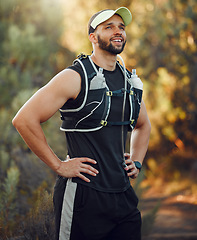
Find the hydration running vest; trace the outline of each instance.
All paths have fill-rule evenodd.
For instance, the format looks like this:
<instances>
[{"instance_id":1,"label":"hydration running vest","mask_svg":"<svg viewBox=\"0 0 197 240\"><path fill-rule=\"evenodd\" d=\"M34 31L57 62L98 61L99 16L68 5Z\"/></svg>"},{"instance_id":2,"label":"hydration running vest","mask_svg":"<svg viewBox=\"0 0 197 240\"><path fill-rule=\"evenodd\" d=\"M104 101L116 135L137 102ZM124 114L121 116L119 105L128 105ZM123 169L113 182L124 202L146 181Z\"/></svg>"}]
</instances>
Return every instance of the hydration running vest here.
<instances>
[{"instance_id":1,"label":"hydration running vest","mask_svg":"<svg viewBox=\"0 0 197 240\"><path fill-rule=\"evenodd\" d=\"M115 125L129 125L131 130L134 128L137 122L141 104L143 87L143 84L139 78L132 78L132 73L128 71L125 67L121 66L119 62L116 62L122 71L125 79L127 88L125 90L124 88L114 91L110 91L107 85L103 72L102 68L97 69L90 56L85 55L81 54L74 62L79 62L83 70L85 78L85 95L82 104L77 108L67 108L64 106L61 108L59 110L61 114L62 124L60 130L67 132L86 132L95 131L100 129L104 127ZM130 119L127 121L116 122L108 121L108 117L110 112L111 102L111 97L123 97L125 93L129 94L130 108Z\"/></svg>"}]
</instances>

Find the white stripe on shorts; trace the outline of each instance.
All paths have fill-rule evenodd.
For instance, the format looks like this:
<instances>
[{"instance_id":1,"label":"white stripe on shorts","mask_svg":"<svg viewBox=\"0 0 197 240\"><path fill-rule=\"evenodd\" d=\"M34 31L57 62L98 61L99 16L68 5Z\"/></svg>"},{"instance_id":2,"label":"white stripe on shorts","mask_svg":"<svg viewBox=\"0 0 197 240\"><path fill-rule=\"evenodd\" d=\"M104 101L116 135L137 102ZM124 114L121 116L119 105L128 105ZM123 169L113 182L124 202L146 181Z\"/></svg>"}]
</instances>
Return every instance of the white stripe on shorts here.
<instances>
[{"instance_id":1,"label":"white stripe on shorts","mask_svg":"<svg viewBox=\"0 0 197 240\"><path fill-rule=\"evenodd\" d=\"M62 210L61 216L60 231L59 236L59 240L69 240L70 238L71 228L73 215L74 201L76 192L77 184L77 183L72 182L72 178L71 178L67 180L67 182L66 187L64 195Z\"/></svg>"}]
</instances>

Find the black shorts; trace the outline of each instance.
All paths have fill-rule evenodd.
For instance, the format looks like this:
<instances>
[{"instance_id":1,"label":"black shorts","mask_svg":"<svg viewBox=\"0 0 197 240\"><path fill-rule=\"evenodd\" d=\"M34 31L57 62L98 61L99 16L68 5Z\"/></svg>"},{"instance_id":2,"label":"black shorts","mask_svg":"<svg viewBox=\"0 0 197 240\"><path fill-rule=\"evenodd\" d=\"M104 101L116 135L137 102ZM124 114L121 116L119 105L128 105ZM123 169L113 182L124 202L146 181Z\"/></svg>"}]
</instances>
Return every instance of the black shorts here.
<instances>
[{"instance_id":1,"label":"black shorts","mask_svg":"<svg viewBox=\"0 0 197 240\"><path fill-rule=\"evenodd\" d=\"M54 194L54 206L56 221L56 239L59 240L141 240L141 216L139 210L137 209L138 199L132 187L124 192L118 193L111 193L101 192L81 184L75 183L70 179L59 177L56 183Z\"/></svg>"}]
</instances>

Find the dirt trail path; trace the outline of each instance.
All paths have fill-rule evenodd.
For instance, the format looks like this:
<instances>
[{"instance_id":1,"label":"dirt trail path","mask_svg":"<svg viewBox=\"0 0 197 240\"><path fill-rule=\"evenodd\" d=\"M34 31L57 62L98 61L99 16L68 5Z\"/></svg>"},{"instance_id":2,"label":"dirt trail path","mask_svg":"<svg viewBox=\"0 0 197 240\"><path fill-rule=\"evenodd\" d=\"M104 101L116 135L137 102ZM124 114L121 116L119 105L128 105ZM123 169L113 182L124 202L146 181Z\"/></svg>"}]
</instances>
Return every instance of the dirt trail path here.
<instances>
[{"instance_id":1,"label":"dirt trail path","mask_svg":"<svg viewBox=\"0 0 197 240\"><path fill-rule=\"evenodd\" d=\"M183 191L183 193L176 194L169 196L164 197L160 195L151 194L147 194L141 201L142 209L142 213L152 209L159 200L161 204L156 217L155 223L153 227L149 236L143 238L143 240L197 240L197 196L186 195Z\"/></svg>"}]
</instances>

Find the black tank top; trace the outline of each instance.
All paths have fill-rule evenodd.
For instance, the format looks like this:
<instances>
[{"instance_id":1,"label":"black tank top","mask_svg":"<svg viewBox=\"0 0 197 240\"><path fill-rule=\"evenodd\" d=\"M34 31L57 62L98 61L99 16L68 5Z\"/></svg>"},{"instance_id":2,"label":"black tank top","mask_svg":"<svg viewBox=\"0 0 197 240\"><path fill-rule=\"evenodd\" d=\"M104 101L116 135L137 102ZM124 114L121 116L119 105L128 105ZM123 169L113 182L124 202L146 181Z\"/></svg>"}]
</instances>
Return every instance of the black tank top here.
<instances>
[{"instance_id":1,"label":"black tank top","mask_svg":"<svg viewBox=\"0 0 197 240\"><path fill-rule=\"evenodd\" d=\"M88 157L97 161L97 165L91 165L96 168L99 172L96 177L82 173L90 179L90 184L78 178L73 178L74 182L80 183L100 191L107 192L122 192L128 189L130 185L129 179L125 170L124 170L122 165L123 161L122 138L122 126L106 126L99 130L92 132L66 132L67 146L70 158L79 157ZM103 70L103 71L107 84L111 92L117 90L124 88L124 77L122 72L118 65L116 65L116 69L112 71ZM81 105L84 97L85 87L85 81L83 71L78 62L67 68L74 70L80 74L82 80L81 83L81 90L78 96L75 100L68 100L66 104L67 106L75 108ZM111 104L111 108L108 121L122 121L122 113L123 97L112 97ZM130 106L128 96L127 97L125 112L125 121L129 121L130 111ZM127 138L128 126L124 126L124 147Z\"/></svg>"}]
</instances>

